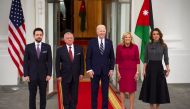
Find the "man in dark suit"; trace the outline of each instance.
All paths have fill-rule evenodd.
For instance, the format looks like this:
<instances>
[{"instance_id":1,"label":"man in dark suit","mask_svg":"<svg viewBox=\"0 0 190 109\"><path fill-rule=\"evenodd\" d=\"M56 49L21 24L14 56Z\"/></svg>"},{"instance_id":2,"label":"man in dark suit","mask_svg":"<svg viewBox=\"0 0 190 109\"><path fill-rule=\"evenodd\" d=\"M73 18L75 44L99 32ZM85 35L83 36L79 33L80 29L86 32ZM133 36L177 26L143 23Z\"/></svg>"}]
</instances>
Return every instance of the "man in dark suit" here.
<instances>
[{"instance_id":1,"label":"man in dark suit","mask_svg":"<svg viewBox=\"0 0 190 109\"><path fill-rule=\"evenodd\" d=\"M64 42L66 43L64 46L57 49L56 58L56 75L58 79L58 80L62 80L63 101L64 109L76 109L77 102L78 98L78 87L79 79L83 79L82 78L84 74L84 62L83 49L79 46L73 44L74 40L74 37L71 31L67 30L64 35Z\"/></svg>"},{"instance_id":2,"label":"man in dark suit","mask_svg":"<svg viewBox=\"0 0 190 109\"><path fill-rule=\"evenodd\" d=\"M46 107L46 94L47 82L51 79L52 71L52 54L50 45L47 44L42 42L43 34L43 30L40 28L35 28L33 32L33 37L34 35L35 42L30 44L26 45L24 56L24 77L25 81L28 81L29 89L29 109L36 109L36 98L37 88L39 85L40 101L40 109L45 109Z\"/></svg>"},{"instance_id":3,"label":"man in dark suit","mask_svg":"<svg viewBox=\"0 0 190 109\"><path fill-rule=\"evenodd\" d=\"M91 78L91 94L92 98L91 101L92 109L97 109L97 100L99 85L100 80L101 80L102 92L102 99L103 97L102 104L102 109L108 109L108 93L109 79L113 74L114 67L115 61L114 53L113 48L112 42L108 39L105 38L106 32L106 27L103 25L98 25L96 30L97 34L97 38L90 40L89 43L87 50L86 59L86 68L87 72Z\"/></svg>"}]
</instances>

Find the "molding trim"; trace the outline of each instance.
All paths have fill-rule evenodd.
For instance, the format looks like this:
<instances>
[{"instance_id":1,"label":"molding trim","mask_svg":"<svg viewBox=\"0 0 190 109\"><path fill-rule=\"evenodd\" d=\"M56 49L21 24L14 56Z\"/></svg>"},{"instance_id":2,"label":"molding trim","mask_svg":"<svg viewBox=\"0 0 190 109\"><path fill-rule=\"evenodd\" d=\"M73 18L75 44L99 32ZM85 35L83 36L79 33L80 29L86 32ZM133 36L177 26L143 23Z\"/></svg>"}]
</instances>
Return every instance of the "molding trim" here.
<instances>
[{"instance_id":1,"label":"molding trim","mask_svg":"<svg viewBox=\"0 0 190 109\"><path fill-rule=\"evenodd\" d=\"M176 49L177 50L186 48L185 47L185 46L183 42L183 38L179 35L174 35L170 34L172 35L164 35L163 40L164 38L164 40L167 44L169 49Z\"/></svg>"},{"instance_id":2,"label":"molding trim","mask_svg":"<svg viewBox=\"0 0 190 109\"><path fill-rule=\"evenodd\" d=\"M169 55L190 55L190 49L169 49Z\"/></svg>"},{"instance_id":3,"label":"molding trim","mask_svg":"<svg viewBox=\"0 0 190 109\"><path fill-rule=\"evenodd\" d=\"M131 0L120 0L117 2L122 3L131 3Z\"/></svg>"}]
</instances>

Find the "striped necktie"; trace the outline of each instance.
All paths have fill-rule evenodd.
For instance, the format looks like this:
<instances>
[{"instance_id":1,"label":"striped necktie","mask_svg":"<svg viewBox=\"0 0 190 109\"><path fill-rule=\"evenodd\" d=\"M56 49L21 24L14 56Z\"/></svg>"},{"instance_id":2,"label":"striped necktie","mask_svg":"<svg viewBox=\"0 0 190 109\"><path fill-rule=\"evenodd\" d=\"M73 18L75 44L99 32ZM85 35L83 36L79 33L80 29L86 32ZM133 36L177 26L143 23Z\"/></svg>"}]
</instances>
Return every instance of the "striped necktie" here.
<instances>
[{"instance_id":1,"label":"striped necktie","mask_svg":"<svg viewBox=\"0 0 190 109\"><path fill-rule=\"evenodd\" d=\"M104 48L103 43L101 38L100 49L99 47L100 50L100 52L103 56L104 50Z\"/></svg>"}]
</instances>

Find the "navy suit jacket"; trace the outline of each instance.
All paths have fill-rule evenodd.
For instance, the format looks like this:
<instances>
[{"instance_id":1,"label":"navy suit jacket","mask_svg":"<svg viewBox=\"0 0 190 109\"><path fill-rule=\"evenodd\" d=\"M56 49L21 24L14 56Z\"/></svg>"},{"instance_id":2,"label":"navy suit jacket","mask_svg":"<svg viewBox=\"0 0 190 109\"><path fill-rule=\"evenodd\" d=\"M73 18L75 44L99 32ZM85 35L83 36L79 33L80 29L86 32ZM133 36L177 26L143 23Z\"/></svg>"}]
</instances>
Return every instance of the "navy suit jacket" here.
<instances>
[{"instance_id":1,"label":"navy suit jacket","mask_svg":"<svg viewBox=\"0 0 190 109\"><path fill-rule=\"evenodd\" d=\"M32 43L27 45L26 46L24 56L24 76L29 76L30 78L30 80L38 80L36 79L42 80L46 80L46 76L48 75L51 76L52 74L52 54L50 45L45 43L42 43L41 48L40 56L38 60L35 44L36 43Z\"/></svg>"},{"instance_id":2,"label":"navy suit jacket","mask_svg":"<svg viewBox=\"0 0 190 109\"><path fill-rule=\"evenodd\" d=\"M97 75L101 73L102 71L104 74L108 74L109 72L109 70L114 70L114 66L115 62L114 52L113 48L112 41L108 39L105 39L105 47L103 56L100 52L98 41L98 38L94 38L96 39L91 39L89 42L88 49L87 47L86 62L86 68L87 72L89 70L93 70L95 75Z\"/></svg>"},{"instance_id":3,"label":"navy suit jacket","mask_svg":"<svg viewBox=\"0 0 190 109\"><path fill-rule=\"evenodd\" d=\"M74 81L78 81L79 79L79 75L84 75L84 58L83 51L82 47L78 46L79 45L74 45L74 59L71 63L69 56L68 50L66 45L64 45L64 46L57 49L56 56L56 77L62 77L62 81L65 82L71 82L73 76L74 80Z\"/></svg>"}]
</instances>

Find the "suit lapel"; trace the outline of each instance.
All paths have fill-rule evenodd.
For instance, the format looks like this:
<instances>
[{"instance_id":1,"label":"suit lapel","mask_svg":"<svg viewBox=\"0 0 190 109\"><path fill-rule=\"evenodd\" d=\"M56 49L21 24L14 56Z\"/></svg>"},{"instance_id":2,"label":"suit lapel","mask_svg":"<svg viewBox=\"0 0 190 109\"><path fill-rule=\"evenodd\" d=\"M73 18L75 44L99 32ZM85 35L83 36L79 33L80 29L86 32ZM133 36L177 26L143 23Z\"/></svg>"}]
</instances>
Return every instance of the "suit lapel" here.
<instances>
[{"instance_id":1,"label":"suit lapel","mask_svg":"<svg viewBox=\"0 0 190 109\"><path fill-rule=\"evenodd\" d=\"M66 59L70 62L71 62L70 59L68 50L66 44L64 47L63 45L63 50L66 56L67 56Z\"/></svg>"},{"instance_id":2,"label":"suit lapel","mask_svg":"<svg viewBox=\"0 0 190 109\"><path fill-rule=\"evenodd\" d=\"M73 61L74 63L75 59L77 51L77 48L74 44L74 53Z\"/></svg>"},{"instance_id":3,"label":"suit lapel","mask_svg":"<svg viewBox=\"0 0 190 109\"><path fill-rule=\"evenodd\" d=\"M43 42L41 45L41 48L39 60L41 59L42 53L45 49L45 46ZM36 54L37 54L37 53L36 52Z\"/></svg>"},{"instance_id":4,"label":"suit lapel","mask_svg":"<svg viewBox=\"0 0 190 109\"><path fill-rule=\"evenodd\" d=\"M99 54L101 55L99 45L98 38L96 38L96 47Z\"/></svg>"},{"instance_id":5,"label":"suit lapel","mask_svg":"<svg viewBox=\"0 0 190 109\"><path fill-rule=\"evenodd\" d=\"M35 43L33 43L32 46L32 50L35 55L35 57L38 61L37 53L35 45Z\"/></svg>"},{"instance_id":6,"label":"suit lapel","mask_svg":"<svg viewBox=\"0 0 190 109\"><path fill-rule=\"evenodd\" d=\"M74 45L74 57L73 61L74 63L76 56L77 58L77 53L79 53L78 49L79 50L77 47L77 46Z\"/></svg>"},{"instance_id":7,"label":"suit lapel","mask_svg":"<svg viewBox=\"0 0 190 109\"><path fill-rule=\"evenodd\" d=\"M108 41L109 40L105 39L105 43L104 47L105 45L104 52L105 54L107 49L108 51L107 47L108 49Z\"/></svg>"}]
</instances>

